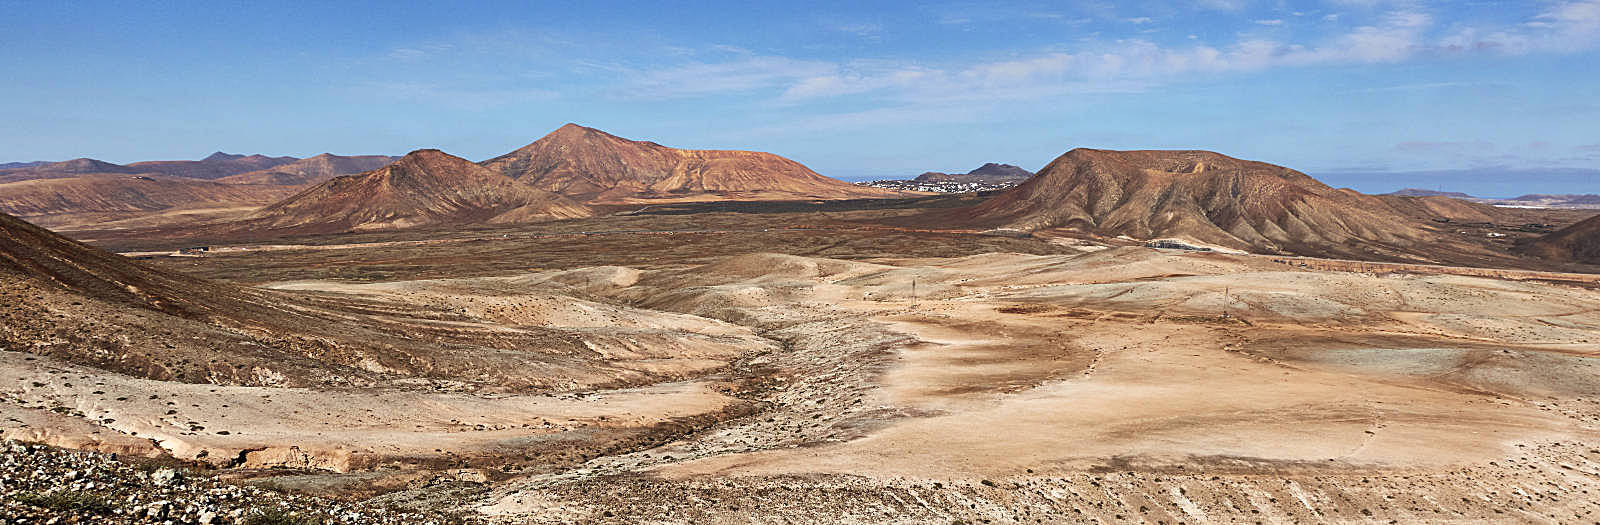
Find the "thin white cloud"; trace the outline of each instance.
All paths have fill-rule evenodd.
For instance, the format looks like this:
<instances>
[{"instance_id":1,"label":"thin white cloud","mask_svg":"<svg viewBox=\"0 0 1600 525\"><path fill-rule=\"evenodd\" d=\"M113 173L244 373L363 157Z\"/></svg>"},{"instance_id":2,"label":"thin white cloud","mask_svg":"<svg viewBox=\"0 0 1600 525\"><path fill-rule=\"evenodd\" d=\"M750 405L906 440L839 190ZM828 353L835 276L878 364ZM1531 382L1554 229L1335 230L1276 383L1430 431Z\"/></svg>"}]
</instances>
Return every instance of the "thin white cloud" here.
<instances>
[{"instance_id":1,"label":"thin white cloud","mask_svg":"<svg viewBox=\"0 0 1600 525\"><path fill-rule=\"evenodd\" d=\"M361 84L355 91L363 97L394 102L423 102L464 109L483 109L550 100L561 97L558 92L534 88L469 88L422 81L399 81L387 82L373 81Z\"/></svg>"},{"instance_id":2,"label":"thin white cloud","mask_svg":"<svg viewBox=\"0 0 1600 525\"><path fill-rule=\"evenodd\" d=\"M1249 3L1245 0L1197 0L1195 4L1198 8L1225 11L1236 11L1245 7Z\"/></svg>"},{"instance_id":3,"label":"thin white cloud","mask_svg":"<svg viewBox=\"0 0 1600 525\"><path fill-rule=\"evenodd\" d=\"M1547 52L1568 53L1588 50L1600 45L1600 0L1584 0L1559 2L1516 27L1488 30L1469 27L1460 29L1440 41L1438 48L1448 52L1490 52L1512 55Z\"/></svg>"},{"instance_id":4,"label":"thin white cloud","mask_svg":"<svg viewBox=\"0 0 1600 525\"><path fill-rule=\"evenodd\" d=\"M1454 88L1481 87L1504 87L1513 85L1503 82L1436 82L1434 83L1420 83L1368 88L1348 91L1344 93L1375 93L1421 91Z\"/></svg>"},{"instance_id":5,"label":"thin white cloud","mask_svg":"<svg viewBox=\"0 0 1600 525\"><path fill-rule=\"evenodd\" d=\"M624 95L631 98L671 98L779 88L793 85L805 79L829 75L836 72L837 66L827 61L800 60L774 56L750 56L727 62L697 62L670 68L652 70L637 74Z\"/></svg>"},{"instance_id":6,"label":"thin white cloud","mask_svg":"<svg viewBox=\"0 0 1600 525\"><path fill-rule=\"evenodd\" d=\"M1246 33L1231 43L1217 46L1192 39L1181 45L1164 44L1141 38L1077 41L1070 51L1048 51L997 60L958 62L930 65L887 60L838 62L743 54L721 62L693 62L674 67L636 73L628 89L630 96L666 98L742 92L765 95L781 105L797 105L854 95L869 107L929 108L942 104L978 104L999 101L1039 100L1066 94L1140 91L1181 78L1292 67L1400 62L1472 49L1462 42L1485 42L1490 34L1502 44L1488 47L1499 53L1554 52L1595 47L1592 40L1600 31L1600 0L1556 3L1520 25L1465 34L1459 24L1446 36L1437 36L1435 19L1421 9L1399 8L1364 17L1374 21L1311 41L1284 40ZM1470 86L1464 83L1434 83L1371 88L1368 92L1440 89ZM884 111L873 118L890 118L905 112ZM1502 42L1522 42L1515 47Z\"/></svg>"},{"instance_id":7,"label":"thin white cloud","mask_svg":"<svg viewBox=\"0 0 1600 525\"><path fill-rule=\"evenodd\" d=\"M1395 150L1406 153L1421 154L1442 154L1479 153L1495 149L1495 145L1485 141L1408 141L1395 144Z\"/></svg>"},{"instance_id":8,"label":"thin white cloud","mask_svg":"<svg viewBox=\"0 0 1600 525\"><path fill-rule=\"evenodd\" d=\"M874 40L880 38L884 29L882 25L874 23L854 23L840 25L833 28L837 31L854 35L861 38Z\"/></svg>"},{"instance_id":9,"label":"thin white cloud","mask_svg":"<svg viewBox=\"0 0 1600 525\"><path fill-rule=\"evenodd\" d=\"M1256 24L1266 26L1280 26L1284 24L1284 20L1280 19L1261 19L1253 21Z\"/></svg>"}]
</instances>

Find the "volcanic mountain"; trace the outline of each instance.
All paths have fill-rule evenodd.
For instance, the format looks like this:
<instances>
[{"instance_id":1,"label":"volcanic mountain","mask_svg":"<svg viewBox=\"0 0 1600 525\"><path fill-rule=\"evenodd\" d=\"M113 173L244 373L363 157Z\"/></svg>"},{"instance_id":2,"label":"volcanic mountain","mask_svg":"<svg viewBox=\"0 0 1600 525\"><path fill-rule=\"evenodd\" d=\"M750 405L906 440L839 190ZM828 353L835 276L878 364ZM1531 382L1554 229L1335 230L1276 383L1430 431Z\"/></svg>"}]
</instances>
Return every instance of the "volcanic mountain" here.
<instances>
[{"instance_id":1,"label":"volcanic mountain","mask_svg":"<svg viewBox=\"0 0 1600 525\"><path fill-rule=\"evenodd\" d=\"M290 186L225 184L216 182L161 175L139 175L112 173L89 173L55 178L35 179L0 184L0 212L31 218L50 215L137 212L149 212L180 208L190 209L209 208L256 207L272 203L294 194L301 188Z\"/></svg>"},{"instance_id":2,"label":"volcanic mountain","mask_svg":"<svg viewBox=\"0 0 1600 525\"><path fill-rule=\"evenodd\" d=\"M1460 192L1449 192L1412 188L1404 189L1384 194L1388 196L1423 197L1445 197L1461 199L1471 199L1476 198L1471 195Z\"/></svg>"},{"instance_id":3,"label":"volcanic mountain","mask_svg":"<svg viewBox=\"0 0 1600 525\"><path fill-rule=\"evenodd\" d=\"M343 156L325 153L289 163L265 169L224 177L216 180L227 183L240 184L308 185L321 183L338 176L359 173L380 168L393 162L399 158L383 155Z\"/></svg>"},{"instance_id":4,"label":"volcanic mountain","mask_svg":"<svg viewBox=\"0 0 1600 525\"><path fill-rule=\"evenodd\" d=\"M199 161L180 160L176 161L147 161L131 163L126 166L141 173L159 173L182 177L211 180L242 173L266 169L291 163L300 160L294 157L269 157L257 154L247 156L216 152Z\"/></svg>"},{"instance_id":5,"label":"volcanic mountain","mask_svg":"<svg viewBox=\"0 0 1600 525\"><path fill-rule=\"evenodd\" d=\"M1033 176L1033 173L1019 167L1007 164L987 163L982 166L964 174L954 174L938 172L926 172L913 179L917 182L977 182L993 184L1006 183L1019 183Z\"/></svg>"},{"instance_id":6,"label":"volcanic mountain","mask_svg":"<svg viewBox=\"0 0 1600 525\"><path fill-rule=\"evenodd\" d=\"M39 179L68 177L81 174L94 173L118 173L125 174L142 173L138 169L89 158L79 158L66 161L43 163L31 166L0 170L0 183Z\"/></svg>"},{"instance_id":7,"label":"volcanic mountain","mask_svg":"<svg viewBox=\"0 0 1600 525\"><path fill-rule=\"evenodd\" d=\"M539 188L591 203L627 203L702 200L773 200L883 198L903 195L895 191L860 186L825 177L792 160L769 153L745 151L676 149L649 142L628 140L575 124L567 124L533 143L505 155L482 162L484 167Z\"/></svg>"},{"instance_id":8,"label":"volcanic mountain","mask_svg":"<svg viewBox=\"0 0 1600 525\"><path fill-rule=\"evenodd\" d=\"M329 231L380 229L437 224L467 224L489 222L526 222L591 216L590 209L565 197L535 188L463 159L432 149L413 151L390 165L360 174L337 177L257 212L246 220L247 226L254 228Z\"/></svg>"},{"instance_id":9,"label":"volcanic mountain","mask_svg":"<svg viewBox=\"0 0 1600 525\"><path fill-rule=\"evenodd\" d=\"M1600 215L1596 215L1560 230L1551 233L1518 247L1517 250L1522 253L1556 261L1600 264Z\"/></svg>"},{"instance_id":10,"label":"volcanic mountain","mask_svg":"<svg viewBox=\"0 0 1600 525\"><path fill-rule=\"evenodd\" d=\"M1064 227L1105 236L1127 236L1138 239L1176 238L1259 252L1354 254L1380 246L1411 246L1432 236L1415 217L1441 211L1464 216L1495 213L1490 207L1444 198L1375 197L1328 186L1300 172L1271 164L1237 159L1208 151L1119 151L1075 149L1059 157L1025 183L973 207L954 210L944 218L967 225L1031 231Z\"/></svg>"}]
</instances>

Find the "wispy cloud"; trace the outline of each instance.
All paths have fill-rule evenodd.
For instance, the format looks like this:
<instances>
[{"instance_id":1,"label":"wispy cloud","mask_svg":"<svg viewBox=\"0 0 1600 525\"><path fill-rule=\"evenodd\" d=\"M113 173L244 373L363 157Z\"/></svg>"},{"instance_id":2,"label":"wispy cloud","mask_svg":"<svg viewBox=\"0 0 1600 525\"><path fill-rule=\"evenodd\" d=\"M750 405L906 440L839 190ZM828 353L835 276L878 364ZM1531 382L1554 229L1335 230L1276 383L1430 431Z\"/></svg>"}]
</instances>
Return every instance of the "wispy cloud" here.
<instances>
[{"instance_id":1,"label":"wispy cloud","mask_svg":"<svg viewBox=\"0 0 1600 525\"><path fill-rule=\"evenodd\" d=\"M1394 149L1401 152L1427 154L1446 154L1479 153L1495 149L1495 145L1485 141L1408 141L1396 144Z\"/></svg>"},{"instance_id":2,"label":"wispy cloud","mask_svg":"<svg viewBox=\"0 0 1600 525\"><path fill-rule=\"evenodd\" d=\"M835 26L833 29L837 31L853 35L857 37L872 40L880 39L884 30L882 24L872 23L851 23Z\"/></svg>"},{"instance_id":3,"label":"wispy cloud","mask_svg":"<svg viewBox=\"0 0 1600 525\"><path fill-rule=\"evenodd\" d=\"M1375 93L1421 91L1441 89L1460 88L1501 87L1509 87L1515 85L1508 82L1434 82L1432 83L1417 83L1367 88L1347 91L1344 93Z\"/></svg>"},{"instance_id":4,"label":"wispy cloud","mask_svg":"<svg viewBox=\"0 0 1600 525\"><path fill-rule=\"evenodd\" d=\"M422 81L366 82L354 90L362 97L392 102L422 102L460 109L483 109L556 99L561 95L556 91L534 88L467 88Z\"/></svg>"},{"instance_id":5,"label":"wispy cloud","mask_svg":"<svg viewBox=\"0 0 1600 525\"><path fill-rule=\"evenodd\" d=\"M1244 8L1249 3L1245 0L1197 0L1195 3L1197 7L1204 9L1220 10L1225 11L1236 11Z\"/></svg>"},{"instance_id":6,"label":"wispy cloud","mask_svg":"<svg viewBox=\"0 0 1600 525\"><path fill-rule=\"evenodd\" d=\"M671 98L770 89L788 89L807 79L835 74L839 69L835 64L823 61L801 60L775 56L747 56L724 62L697 62L671 67L638 72L625 90L624 95L630 98Z\"/></svg>"},{"instance_id":7,"label":"wispy cloud","mask_svg":"<svg viewBox=\"0 0 1600 525\"><path fill-rule=\"evenodd\" d=\"M1050 47L998 58L953 58L934 63L895 58L861 59L798 58L732 46L703 45L662 52L639 65L623 60L564 59L571 70L606 77L599 90L621 99L664 99L742 95L780 106L802 106L849 96L865 110L943 104L1035 100L1069 94L1140 91L1198 76L1332 65L1391 63L1472 53L1513 54L1574 52L1592 49L1600 42L1600 0L1570 0L1553 3L1524 20L1477 28L1453 21L1437 22L1424 5L1408 0L1334 0L1334 4L1350 10L1349 16L1313 11L1304 14L1329 20L1317 32L1239 32L1230 42L1191 37L1177 45L1141 35L1109 39L1092 32ZM993 8L980 3L928 13L939 23L1028 18L1070 24L1088 20L1050 11ZM1435 82L1367 88L1360 92L1388 92L1490 86L1486 83ZM824 26L836 31L874 40L888 30L878 23L852 22ZM437 53L462 52L447 47L408 46L390 51L393 60L419 61ZM1149 27L1157 23L1152 16L1120 16L1110 10L1094 12L1096 19ZM1215 10L1236 10L1247 6L1246 0L1198 1L1193 7ZM1289 25L1284 18L1244 20L1269 28ZM892 118L912 111L871 113L876 118ZM413 93L438 93L443 88L410 88ZM1345 19L1364 20L1364 24L1345 24Z\"/></svg>"}]
</instances>

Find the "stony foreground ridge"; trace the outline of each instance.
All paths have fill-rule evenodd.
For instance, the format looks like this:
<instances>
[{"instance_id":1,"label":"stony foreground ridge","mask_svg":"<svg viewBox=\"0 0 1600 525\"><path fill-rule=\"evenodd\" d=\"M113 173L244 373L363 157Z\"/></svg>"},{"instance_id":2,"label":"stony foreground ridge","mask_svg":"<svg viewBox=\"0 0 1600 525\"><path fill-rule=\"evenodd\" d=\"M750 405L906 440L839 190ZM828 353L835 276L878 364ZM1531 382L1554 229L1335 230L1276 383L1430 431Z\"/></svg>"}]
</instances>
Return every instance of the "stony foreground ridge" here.
<instances>
[{"instance_id":1,"label":"stony foreground ridge","mask_svg":"<svg viewBox=\"0 0 1600 525\"><path fill-rule=\"evenodd\" d=\"M438 512L406 511L373 504L350 503L259 488L222 483L204 473L148 461L137 463L123 462L114 455L66 450L5 440L0 446L0 522L11 524L45 524L158 523L206 525L272 523L371 524L445 524L464 523L460 516Z\"/></svg>"}]
</instances>

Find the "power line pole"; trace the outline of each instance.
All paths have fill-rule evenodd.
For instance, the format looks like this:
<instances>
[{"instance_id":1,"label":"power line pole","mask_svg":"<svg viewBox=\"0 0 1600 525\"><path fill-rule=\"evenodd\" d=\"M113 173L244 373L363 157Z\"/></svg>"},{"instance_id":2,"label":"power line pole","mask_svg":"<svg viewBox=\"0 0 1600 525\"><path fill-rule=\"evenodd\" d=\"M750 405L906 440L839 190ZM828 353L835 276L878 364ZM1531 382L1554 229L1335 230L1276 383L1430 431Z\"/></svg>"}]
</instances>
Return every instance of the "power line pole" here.
<instances>
[{"instance_id":1,"label":"power line pole","mask_svg":"<svg viewBox=\"0 0 1600 525\"><path fill-rule=\"evenodd\" d=\"M1226 319L1230 318L1229 311L1231 301L1230 288L1225 285L1224 298L1222 306L1222 313L1221 318Z\"/></svg>"}]
</instances>

